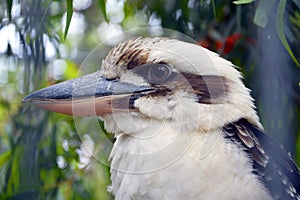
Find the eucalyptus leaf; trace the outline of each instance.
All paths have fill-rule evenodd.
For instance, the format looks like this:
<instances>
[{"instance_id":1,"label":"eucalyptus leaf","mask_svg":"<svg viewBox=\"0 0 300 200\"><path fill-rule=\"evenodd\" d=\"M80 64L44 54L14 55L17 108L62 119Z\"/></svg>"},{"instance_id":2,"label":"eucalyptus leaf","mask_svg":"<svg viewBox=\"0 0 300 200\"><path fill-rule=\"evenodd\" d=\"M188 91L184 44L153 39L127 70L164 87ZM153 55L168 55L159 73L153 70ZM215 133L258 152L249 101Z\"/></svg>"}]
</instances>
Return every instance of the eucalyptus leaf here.
<instances>
[{"instance_id":1,"label":"eucalyptus leaf","mask_svg":"<svg viewBox=\"0 0 300 200\"><path fill-rule=\"evenodd\" d=\"M266 25L268 21L269 16L273 9L274 3L275 5L275 0L260 0L257 7L254 18L254 22L255 24L264 28Z\"/></svg>"},{"instance_id":2,"label":"eucalyptus leaf","mask_svg":"<svg viewBox=\"0 0 300 200\"><path fill-rule=\"evenodd\" d=\"M8 18L9 16L9 22L11 19L11 13L13 0L6 0L7 10Z\"/></svg>"},{"instance_id":3,"label":"eucalyptus leaf","mask_svg":"<svg viewBox=\"0 0 300 200\"><path fill-rule=\"evenodd\" d=\"M293 0L293 4L294 2L295 4L298 8L299 10L300 8L300 1L298 0Z\"/></svg>"},{"instance_id":4,"label":"eucalyptus leaf","mask_svg":"<svg viewBox=\"0 0 300 200\"><path fill-rule=\"evenodd\" d=\"M6 152L1 154L0 157L0 167L1 169L3 165L11 159L12 152L9 150L7 151Z\"/></svg>"},{"instance_id":5,"label":"eucalyptus leaf","mask_svg":"<svg viewBox=\"0 0 300 200\"><path fill-rule=\"evenodd\" d=\"M286 38L285 32L284 29L284 13L286 4L286 0L280 0L279 3L277 12L276 17L276 29L278 36L280 39L283 45L287 51L288 53L291 57L298 67L300 67L300 63L297 60L290 47Z\"/></svg>"},{"instance_id":6,"label":"eucalyptus leaf","mask_svg":"<svg viewBox=\"0 0 300 200\"><path fill-rule=\"evenodd\" d=\"M106 4L105 0L98 0L99 5L104 18L107 23L109 21L108 18L106 11Z\"/></svg>"},{"instance_id":7,"label":"eucalyptus leaf","mask_svg":"<svg viewBox=\"0 0 300 200\"><path fill-rule=\"evenodd\" d=\"M7 187L6 192L7 190L7 194L12 195L15 188L18 188L20 184L20 170L19 166L20 160L20 156L22 152L22 147L19 146L15 148L12 159L11 168L11 172L9 178L8 177Z\"/></svg>"},{"instance_id":8,"label":"eucalyptus leaf","mask_svg":"<svg viewBox=\"0 0 300 200\"><path fill-rule=\"evenodd\" d=\"M217 18L216 9L215 2L216 1L212 0L212 4L213 8L214 17Z\"/></svg>"},{"instance_id":9,"label":"eucalyptus leaf","mask_svg":"<svg viewBox=\"0 0 300 200\"><path fill-rule=\"evenodd\" d=\"M69 28L71 21L73 13L73 0L66 0L67 2L67 11L66 24L64 32L64 39L66 39Z\"/></svg>"},{"instance_id":10,"label":"eucalyptus leaf","mask_svg":"<svg viewBox=\"0 0 300 200\"><path fill-rule=\"evenodd\" d=\"M248 4L253 2L256 0L236 0L238 1L233 1L233 3L237 5L244 4Z\"/></svg>"},{"instance_id":11,"label":"eucalyptus leaf","mask_svg":"<svg viewBox=\"0 0 300 200\"><path fill-rule=\"evenodd\" d=\"M293 24L297 27L300 28L300 13L297 13L297 12L293 15L295 16L291 16L290 19Z\"/></svg>"}]
</instances>

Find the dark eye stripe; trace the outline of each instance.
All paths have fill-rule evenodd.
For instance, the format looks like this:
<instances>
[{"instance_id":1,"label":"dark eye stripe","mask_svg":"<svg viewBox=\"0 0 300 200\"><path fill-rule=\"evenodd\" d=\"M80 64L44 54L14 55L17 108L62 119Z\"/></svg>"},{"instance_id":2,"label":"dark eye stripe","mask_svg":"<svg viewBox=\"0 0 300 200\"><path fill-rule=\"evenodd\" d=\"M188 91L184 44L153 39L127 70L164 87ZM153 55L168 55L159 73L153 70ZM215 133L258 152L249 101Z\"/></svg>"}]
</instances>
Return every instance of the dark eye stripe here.
<instances>
[{"instance_id":1,"label":"dark eye stripe","mask_svg":"<svg viewBox=\"0 0 300 200\"><path fill-rule=\"evenodd\" d=\"M228 92L228 81L225 77L216 75L202 75L190 73L181 72L175 72L171 71L171 67L164 63L150 63L152 64L147 64L136 66L132 69L132 71L145 79L152 86L158 89L154 92L148 94L154 96L165 96L174 93L178 90L182 90L196 95L198 103L207 104L222 104L226 100L226 96ZM159 77L159 69L168 70L165 78L163 73L161 78ZM158 77L153 78L156 74Z\"/></svg>"},{"instance_id":2,"label":"dark eye stripe","mask_svg":"<svg viewBox=\"0 0 300 200\"><path fill-rule=\"evenodd\" d=\"M228 81L225 77L221 76L213 75L200 75L189 73L181 73L181 74L186 80L190 85L190 87L194 90L193 92L197 94L198 99L198 103L209 104L219 104L224 103L224 101L228 92Z\"/></svg>"}]
</instances>

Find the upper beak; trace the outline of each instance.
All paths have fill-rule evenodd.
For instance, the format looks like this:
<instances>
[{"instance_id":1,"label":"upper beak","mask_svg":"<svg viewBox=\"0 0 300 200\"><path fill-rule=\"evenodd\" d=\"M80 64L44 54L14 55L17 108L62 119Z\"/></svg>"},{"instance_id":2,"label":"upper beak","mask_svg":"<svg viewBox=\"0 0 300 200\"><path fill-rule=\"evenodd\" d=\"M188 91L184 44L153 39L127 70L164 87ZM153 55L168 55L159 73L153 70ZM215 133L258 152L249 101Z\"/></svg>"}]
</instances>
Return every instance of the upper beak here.
<instances>
[{"instance_id":1,"label":"upper beak","mask_svg":"<svg viewBox=\"0 0 300 200\"><path fill-rule=\"evenodd\" d=\"M147 86L138 86L127 83L123 83L115 79L109 80L102 76L98 71L72 80L62 82L52 86L34 92L23 99L23 102L30 102L48 110L64 114L79 116L91 116L108 114L114 111L126 111L134 109L134 101L153 90Z\"/></svg>"}]
</instances>

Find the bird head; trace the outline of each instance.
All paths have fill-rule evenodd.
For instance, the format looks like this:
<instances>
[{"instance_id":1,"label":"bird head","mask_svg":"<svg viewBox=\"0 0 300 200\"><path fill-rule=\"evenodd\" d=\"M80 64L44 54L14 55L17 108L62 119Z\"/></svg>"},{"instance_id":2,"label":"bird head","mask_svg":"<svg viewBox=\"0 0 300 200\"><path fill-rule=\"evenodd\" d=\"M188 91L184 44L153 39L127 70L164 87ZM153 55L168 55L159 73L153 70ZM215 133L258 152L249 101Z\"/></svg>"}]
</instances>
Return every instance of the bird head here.
<instances>
[{"instance_id":1,"label":"bird head","mask_svg":"<svg viewBox=\"0 0 300 200\"><path fill-rule=\"evenodd\" d=\"M54 85L35 92L25 98L24 102L31 102L41 107L52 111L75 116L98 116L103 119L107 130L114 133L133 133L145 129L155 122L164 122L185 130L196 130L206 131L223 127L227 123L243 118L247 119L256 125L260 126L249 91L241 81L241 76L232 63L220 57L216 54L198 45L167 38L136 38L116 45L102 62L100 71Z\"/></svg>"}]
</instances>

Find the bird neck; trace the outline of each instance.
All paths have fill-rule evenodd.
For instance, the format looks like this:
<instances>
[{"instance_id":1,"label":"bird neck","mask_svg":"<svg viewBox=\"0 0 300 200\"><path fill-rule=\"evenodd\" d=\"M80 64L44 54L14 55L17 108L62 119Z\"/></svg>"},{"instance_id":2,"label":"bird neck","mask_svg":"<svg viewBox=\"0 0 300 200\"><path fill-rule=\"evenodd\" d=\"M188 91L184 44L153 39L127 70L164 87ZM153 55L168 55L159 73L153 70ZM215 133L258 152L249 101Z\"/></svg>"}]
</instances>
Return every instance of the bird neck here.
<instances>
[{"instance_id":1,"label":"bird neck","mask_svg":"<svg viewBox=\"0 0 300 200\"><path fill-rule=\"evenodd\" d=\"M132 173L139 173L152 172L160 169L172 164L186 153L195 142L197 142L199 147L207 149L204 151L200 149L196 150L205 154L212 148L219 136L219 131L210 132L209 135L207 132L193 131L187 130L183 127L179 128L169 121L160 121L152 120L148 125L136 132L127 133L121 132L116 135L116 141L113 147L110 157L112 161L112 168Z\"/></svg>"}]
</instances>

